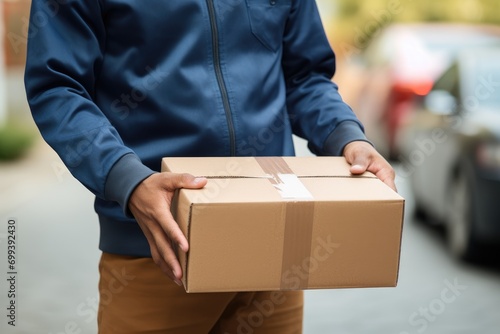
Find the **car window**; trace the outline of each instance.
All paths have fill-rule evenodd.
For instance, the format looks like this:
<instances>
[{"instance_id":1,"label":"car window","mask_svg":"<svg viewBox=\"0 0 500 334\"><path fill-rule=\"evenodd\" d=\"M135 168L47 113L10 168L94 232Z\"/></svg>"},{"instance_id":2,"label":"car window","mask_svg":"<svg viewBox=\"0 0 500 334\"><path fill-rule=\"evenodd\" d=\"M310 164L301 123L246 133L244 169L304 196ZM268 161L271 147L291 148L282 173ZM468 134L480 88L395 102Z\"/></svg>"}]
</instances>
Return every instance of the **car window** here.
<instances>
[{"instance_id":1,"label":"car window","mask_svg":"<svg viewBox=\"0 0 500 334\"><path fill-rule=\"evenodd\" d=\"M478 52L469 54L465 59L464 63L466 64L463 77L462 76L463 83L464 105L470 104L472 109L500 109L500 62L497 61L500 59L500 51L494 52Z\"/></svg>"},{"instance_id":2,"label":"car window","mask_svg":"<svg viewBox=\"0 0 500 334\"><path fill-rule=\"evenodd\" d=\"M438 79L434 85L433 90L442 90L450 92L458 101L462 97L460 96L459 81L459 67L455 64L448 69L441 77L442 78Z\"/></svg>"}]
</instances>

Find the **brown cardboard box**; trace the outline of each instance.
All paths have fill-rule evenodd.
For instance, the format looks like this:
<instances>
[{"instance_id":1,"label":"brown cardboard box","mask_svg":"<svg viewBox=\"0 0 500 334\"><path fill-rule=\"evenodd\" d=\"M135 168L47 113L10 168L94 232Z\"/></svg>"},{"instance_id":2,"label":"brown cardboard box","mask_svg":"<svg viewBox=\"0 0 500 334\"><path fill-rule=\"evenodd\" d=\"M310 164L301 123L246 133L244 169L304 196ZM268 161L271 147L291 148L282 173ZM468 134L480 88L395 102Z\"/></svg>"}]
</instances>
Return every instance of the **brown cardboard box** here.
<instances>
[{"instance_id":1,"label":"brown cardboard box","mask_svg":"<svg viewBox=\"0 0 500 334\"><path fill-rule=\"evenodd\" d=\"M397 284L404 205L404 199L370 173L352 177L344 157L296 157L230 158L163 158L162 168L164 172L188 173L209 178L207 185L201 190L180 189L171 208L191 247L187 255L179 254L184 273L183 282L187 292L243 291L370 287L393 287Z\"/></svg>"}]
</instances>

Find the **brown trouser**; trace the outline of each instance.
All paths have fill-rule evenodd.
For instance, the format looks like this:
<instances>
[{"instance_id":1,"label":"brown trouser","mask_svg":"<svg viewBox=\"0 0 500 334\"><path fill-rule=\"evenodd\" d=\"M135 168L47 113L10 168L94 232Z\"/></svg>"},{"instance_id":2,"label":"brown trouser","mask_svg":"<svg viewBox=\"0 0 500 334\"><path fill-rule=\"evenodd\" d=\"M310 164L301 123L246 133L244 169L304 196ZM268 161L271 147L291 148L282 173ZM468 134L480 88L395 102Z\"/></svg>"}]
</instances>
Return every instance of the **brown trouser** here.
<instances>
[{"instance_id":1,"label":"brown trouser","mask_svg":"<svg viewBox=\"0 0 500 334\"><path fill-rule=\"evenodd\" d=\"M281 292L194 293L190 294L166 277L150 258L141 258L103 253L99 266L100 274L99 290L100 298L98 317L99 334L158 333L156 334L179 333L188 334L192 333L251 334L267 333L280 334L302 333L303 303L303 295L302 291Z\"/></svg>"}]
</instances>

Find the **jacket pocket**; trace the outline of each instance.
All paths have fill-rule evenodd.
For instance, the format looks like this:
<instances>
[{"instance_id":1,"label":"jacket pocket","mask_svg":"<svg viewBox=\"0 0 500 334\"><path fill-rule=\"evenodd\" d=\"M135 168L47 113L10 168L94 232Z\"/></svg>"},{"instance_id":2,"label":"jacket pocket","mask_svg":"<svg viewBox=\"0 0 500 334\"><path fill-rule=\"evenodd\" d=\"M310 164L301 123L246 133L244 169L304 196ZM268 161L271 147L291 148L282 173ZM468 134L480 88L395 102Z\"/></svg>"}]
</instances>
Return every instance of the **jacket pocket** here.
<instances>
[{"instance_id":1,"label":"jacket pocket","mask_svg":"<svg viewBox=\"0 0 500 334\"><path fill-rule=\"evenodd\" d=\"M291 7L291 0L246 0L247 4L251 29L254 36L266 47L275 53L281 46L286 23Z\"/></svg>"}]
</instances>

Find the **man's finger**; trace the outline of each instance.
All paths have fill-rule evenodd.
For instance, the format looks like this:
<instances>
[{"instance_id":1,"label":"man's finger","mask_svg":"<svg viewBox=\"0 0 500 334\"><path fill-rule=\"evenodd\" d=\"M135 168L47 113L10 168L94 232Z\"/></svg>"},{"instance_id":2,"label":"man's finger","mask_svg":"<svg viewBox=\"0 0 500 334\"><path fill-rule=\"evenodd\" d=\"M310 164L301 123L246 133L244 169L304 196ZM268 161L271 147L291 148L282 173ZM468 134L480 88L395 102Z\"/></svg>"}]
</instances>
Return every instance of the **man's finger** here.
<instances>
[{"instance_id":1,"label":"man's finger","mask_svg":"<svg viewBox=\"0 0 500 334\"><path fill-rule=\"evenodd\" d=\"M142 230L147 239L150 246L150 250L151 252L152 258L155 263L169 278L173 280L176 284L181 285L180 280L176 277L174 273L170 268L167 263L163 258L158 248L156 239L152 232L148 228L144 226L144 227L140 224Z\"/></svg>"},{"instance_id":2,"label":"man's finger","mask_svg":"<svg viewBox=\"0 0 500 334\"><path fill-rule=\"evenodd\" d=\"M395 177L395 174L393 170L391 169L381 169L376 175L380 180L386 184L395 191L397 192L397 189L394 181Z\"/></svg>"},{"instance_id":3,"label":"man's finger","mask_svg":"<svg viewBox=\"0 0 500 334\"><path fill-rule=\"evenodd\" d=\"M369 162L366 156L364 155L358 154L351 163L350 172L353 174L360 174L364 173L367 169L368 168Z\"/></svg>"},{"instance_id":4,"label":"man's finger","mask_svg":"<svg viewBox=\"0 0 500 334\"><path fill-rule=\"evenodd\" d=\"M357 175L362 174L366 171L366 167L364 165L360 164L353 164L352 166L351 164L350 171L351 173Z\"/></svg>"},{"instance_id":5,"label":"man's finger","mask_svg":"<svg viewBox=\"0 0 500 334\"><path fill-rule=\"evenodd\" d=\"M162 239L157 240L156 245L158 251L168 270L167 273L170 272L173 276L174 279L179 280L182 278L183 273L175 253L169 241L164 238L160 238Z\"/></svg>"},{"instance_id":6,"label":"man's finger","mask_svg":"<svg viewBox=\"0 0 500 334\"><path fill-rule=\"evenodd\" d=\"M172 191L173 190L182 188L195 189L203 188L207 184L207 179L202 177L196 177L190 174L184 173L185 174L165 173L166 179L166 188Z\"/></svg>"},{"instance_id":7,"label":"man's finger","mask_svg":"<svg viewBox=\"0 0 500 334\"><path fill-rule=\"evenodd\" d=\"M179 286L183 283L177 278L175 274L168 265L167 263L160 254L160 252L156 246L156 245L152 246L151 247L151 251L152 257L155 263L162 271L164 273Z\"/></svg>"},{"instance_id":8,"label":"man's finger","mask_svg":"<svg viewBox=\"0 0 500 334\"><path fill-rule=\"evenodd\" d=\"M154 257L155 261L162 269L167 275L172 276L171 278L179 281L182 277L182 270L181 268L174 250L173 251L172 245L168 236L158 225L152 225L154 226L150 233L152 234L153 242L149 243L154 245L151 250L153 256L153 251L158 253L159 258Z\"/></svg>"},{"instance_id":9,"label":"man's finger","mask_svg":"<svg viewBox=\"0 0 500 334\"><path fill-rule=\"evenodd\" d=\"M374 174L382 181L397 192L394 180L395 178L395 174L393 169L387 161L379 154L375 150L371 145L365 142L360 141L358 142L350 142L344 149L343 154L348 162L351 164L350 171L353 174L361 174L368 171Z\"/></svg>"},{"instance_id":10,"label":"man's finger","mask_svg":"<svg viewBox=\"0 0 500 334\"><path fill-rule=\"evenodd\" d=\"M189 245L187 240L176 221L174 219L170 211L164 210L157 216L157 220L158 224L163 230L163 231L173 243L179 247L183 252L187 252L189 248Z\"/></svg>"}]
</instances>

